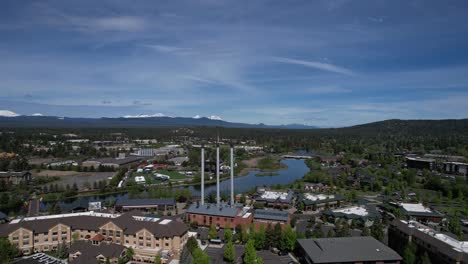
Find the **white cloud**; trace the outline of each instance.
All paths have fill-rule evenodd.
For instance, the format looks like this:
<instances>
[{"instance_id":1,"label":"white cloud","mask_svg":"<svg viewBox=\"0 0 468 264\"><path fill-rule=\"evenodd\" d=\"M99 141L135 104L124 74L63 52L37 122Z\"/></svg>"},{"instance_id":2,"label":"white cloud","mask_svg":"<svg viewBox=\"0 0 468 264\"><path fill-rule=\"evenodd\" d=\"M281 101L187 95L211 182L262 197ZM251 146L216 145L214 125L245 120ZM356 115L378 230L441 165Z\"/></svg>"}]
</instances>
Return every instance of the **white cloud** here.
<instances>
[{"instance_id":1,"label":"white cloud","mask_svg":"<svg viewBox=\"0 0 468 264\"><path fill-rule=\"evenodd\" d=\"M194 119L198 119L203 118L199 115L195 115L193 118Z\"/></svg>"},{"instance_id":2,"label":"white cloud","mask_svg":"<svg viewBox=\"0 0 468 264\"><path fill-rule=\"evenodd\" d=\"M272 57L272 60L276 62L284 63L289 64L300 65L317 69L341 74L346 75L353 75L356 74L352 71L348 69L342 67L327 63L313 61L309 61L293 59L281 57Z\"/></svg>"},{"instance_id":3,"label":"white cloud","mask_svg":"<svg viewBox=\"0 0 468 264\"><path fill-rule=\"evenodd\" d=\"M95 18L83 17L67 16L63 17L71 24L80 30L93 32L96 31L121 31L132 32L144 30L146 26L146 22L143 18L131 16L121 16L115 17Z\"/></svg>"},{"instance_id":4,"label":"white cloud","mask_svg":"<svg viewBox=\"0 0 468 264\"><path fill-rule=\"evenodd\" d=\"M335 93L345 93L353 91L350 89L334 86L317 86L319 87L314 87L306 88L305 91L312 94L316 94Z\"/></svg>"},{"instance_id":5,"label":"white cloud","mask_svg":"<svg viewBox=\"0 0 468 264\"><path fill-rule=\"evenodd\" d=\"M14 117L19 116L18 114L12 111L8 110L0 110L0 116L5 117Z\"/></svg>"},{"instance_id":6,"label":"white cloud","mask_svg":"<svg viewBox=\"0 0 468 264\"><path fill-rule=\"evenodd\" d=\"M158 45L141 45L144 47L150 48L155 50L159 52L170 53L187 51L191 51L193 49L189 48L185 48L172 46Z\"/></svg>"}]
</instances>

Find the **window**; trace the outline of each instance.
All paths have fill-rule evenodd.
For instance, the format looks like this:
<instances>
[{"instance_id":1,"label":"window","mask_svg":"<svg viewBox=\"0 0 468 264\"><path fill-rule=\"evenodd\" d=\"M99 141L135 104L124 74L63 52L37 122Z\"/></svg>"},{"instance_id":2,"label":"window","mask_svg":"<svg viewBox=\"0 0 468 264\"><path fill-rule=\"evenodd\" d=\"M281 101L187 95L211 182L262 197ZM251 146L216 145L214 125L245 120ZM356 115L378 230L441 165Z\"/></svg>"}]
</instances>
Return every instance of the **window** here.
<instances>
[{"instance_id":1,"label":"window","mask_svg":"<svg viewBox=\"0 0 468 264\"><path fill-rule=\"evenodd\" d=\"M105 235L103 236L107 235L107 231L104 229L102 229L101 233L102 231L102 235Z\"/></svg>"},{"instance_id":2,"label":"window","mask_svg":"<svg viewBox=\"0 0 468 264\"><path fill-rule=\"evenodd\" d=\"M138 239L143 240L143 237L141 236L138 237L140 238Z\"/></svg>"},{"instance_id":3,"label":"window","mask_svg":"<svg viewBox=\"0 0 468 264\"><path fill-rule=\"evenodd\" d=\"M168 246L169 246L169 243L166 242L165 245Z\"/></svg>"},{"instance_id":4,"label":"window","mask_svg":"<svg viewBox=\"0 0 468 264\"><path fill-rule=\"evenodd\" d=\"M29 240L24 240L23 243L23 245L29 245Z\"/></svg>"},{"instance_id":5,"label":"window","mask_svg":"<svg viewBox=\"0 0 468 264\"><path fill-rule=\"evenodd\" d=\"M109 236L113 236L114 232L113 234L113 230L109 230Z\"/></svg>"},{"instance_id":6,"label":"window","mask_svg":"<svg viewBox=\"0 0 468 264\"><path fill-rule=\"evenodd\" d=\"M146 243L147 248L148 247L151 247L151 243Z\"/></svg>"},{"instance_id":7,"label":"window","mask_svg":"<svg viewBox=\"0 0 468 264\"><path fill-rule=\"evenodd\" d=\"M58 238L57 237L53 237L52 241L53 240L54 241L58 241Z\"/></svg>"},{"instance_id":8,"label":"window","mask_svg":"<svg viewBox=\"0 0 468 264\"><path fill-rule=\"evenodd\" d=\"M121 236L121 232L120 231L116 231L116 236L119 237Z\"/></svg>"},{"instance_id":9,"label":"window","mask_svg":"<svg viewBox=\"0 0 468 264\"><path fill-rule=\"evenodd\" d=\"M57 232L53 232L52 235L57 235L59 233Z\"/></svg>"},{"instance_id":10,"label":"window","mask_svg":"<svg viewBox=\"0 0 468 264\"><path fill-rule=\"evenodd\" d=\"M34 240L35 243L39 243L39 240L37 239Z\"/></svg>"},{"instance_id":11,"label":"window","mask_svg":"<svg viewBox=\"0 0 468 264\"><path fill-rule=\"evenodd\" d=\"M24 234L23 239L29 239L29 235L25 235Z\"/></svg>"},{"instance_id":12,"label":"window","mask_svg":"<svg viewBox=\"0 0 468 264\"><path fill-rule=\"evenodd\" d=\"M143 242L139 242L139 245L142 246L143 246Z\"/></svg>"},{"instance_id":13,"label":"window","mask_svg":"<svg viewBox=\"0 0 468 264\"><path fill-rule=\"evenodd\" d=\"M151 240L151 237L146 237L146 240Z\"/></svg>"},{"instance_id":14,"label":"window","mask_svg":"<svg viewBox=\"0 0 468 264\"><path fill-rule=\"evenodd\" d=\"M18 236L16 236L12 238L14 240L18 240L19 239Z\"/></svg>"}]
</instances>

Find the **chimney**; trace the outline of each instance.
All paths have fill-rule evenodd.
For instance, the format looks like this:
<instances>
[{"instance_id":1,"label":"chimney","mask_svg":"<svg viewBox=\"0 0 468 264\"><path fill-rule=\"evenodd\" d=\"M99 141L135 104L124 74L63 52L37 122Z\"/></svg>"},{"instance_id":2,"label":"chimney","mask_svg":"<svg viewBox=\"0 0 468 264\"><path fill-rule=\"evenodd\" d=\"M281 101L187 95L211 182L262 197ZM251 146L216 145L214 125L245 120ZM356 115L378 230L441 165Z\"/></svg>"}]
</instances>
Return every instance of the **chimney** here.
<instances>
[{"instance_id":1,"label":"chimney","mask_svg":"<svg viewBox=\"0 0 468 264\"><path fill-rule=\"evenodd\" d=\"M217 196L216 198L217 206L220 206L220 171L219 154L219 141L216 145L216 186Z\"/></svg>"},{"instance_id":2,"label":"chimney","mask_svg":"<svg viewBox=\"0 0 468 264\"><path fill-rule=\"evenodd\" d=\"M232 144L231 143L230 154L230 166L231 172L231 207L235 206L234 205L234 170L234 149Z\"/></svg>"},{"instance_id":3,"label":"chimney","mask_svg":"<svg viewBox=\"0 0 468 264\"><path fill-rule=\"evenodd\" d=\"M204 205L204 178L205 168L204 151L204 145L202 145L201 148L201 205Z\"/></svg>"}]
</instances>

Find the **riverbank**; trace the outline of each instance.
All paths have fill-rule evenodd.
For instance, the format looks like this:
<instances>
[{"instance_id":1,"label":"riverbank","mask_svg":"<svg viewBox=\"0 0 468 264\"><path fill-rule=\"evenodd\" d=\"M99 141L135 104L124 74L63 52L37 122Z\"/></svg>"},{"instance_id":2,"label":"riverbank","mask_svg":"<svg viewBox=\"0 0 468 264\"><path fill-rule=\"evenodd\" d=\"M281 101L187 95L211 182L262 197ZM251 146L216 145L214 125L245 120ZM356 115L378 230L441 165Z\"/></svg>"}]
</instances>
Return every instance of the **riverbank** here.
<instances>
[{"instance_id":1,"label":"riverbank","mask_svg":"<svg viewBox=\"0 0 468 264\"><path fill-rule=\"evenodd\" d=\"M239 176L244 176L248 174L249 172L254 171L267 172L271 172L276 171L282 169L287 169L288 167L285 163L281 162L281 157L279 156L272 156L268 157L262 156L261 157L257 157L247 160L242 161L242 162L246 167L241 170L239 174L241 175Z\"/></svg>"}]
</instances>

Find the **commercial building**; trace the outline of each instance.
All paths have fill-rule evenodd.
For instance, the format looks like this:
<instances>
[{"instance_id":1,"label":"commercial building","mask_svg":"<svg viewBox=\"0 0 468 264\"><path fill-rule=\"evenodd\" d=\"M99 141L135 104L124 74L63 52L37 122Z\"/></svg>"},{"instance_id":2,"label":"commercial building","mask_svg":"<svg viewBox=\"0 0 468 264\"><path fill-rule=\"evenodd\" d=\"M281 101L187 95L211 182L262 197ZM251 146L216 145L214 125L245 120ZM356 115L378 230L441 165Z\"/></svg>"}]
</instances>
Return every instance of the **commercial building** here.
<instances>
[{"instance_id":1,"label":"commercial building","mask_svg":"<svg viewBox=\"0 0 468 264\"><path fill-rule=\"evenodd\" d=\"M359 220L368 224L366 225L371 225L375 219L380 219L381 217L380 213L375 208L370 206L362 205L360 206L352 206L344 208L329 210L324 211L323 214L329 218L334 220L339 219L343 219L351 221L352 220Z\"/></svg>"},{"instance_id":2,"label":"commercial building","mask_svg":"<svg viewBox=\"0 0 468 264\"><path fill-rule=\"evenodd\" d=\"M436 168L436 161L435 159L427 158L410 157L406 157L406 163L408 168L422 169L433 170Z\"/></svg>"},{"instance_id":3,"label":"commercial building","mask_svg":"<svg viewBox=\"0 0 468 264\"><path fill-rule=\"evenodd\" d=\"M208 204L200 205L202 204L193 204L187 209L186 214L186 220L191 223L196 222L200 226L209 226L214 225L218 227L223 228L227 226L234 229L238 225L249 225L252 221L253 215L249 211L250 207L244 207L240 204L237 204L231 207L230 205L221 203L220 205Z\"/></svg>"},{"instance_id":4,"label":"commercial building","mask_svg":"<svg viewBox=\"0 0 468 264\"><path fill-rule=\"evenodd\" d=\"M257 230L259 229L262 224L266 229L267 225L269 225L274 226L279 223L282 227L290 223L290 219L288 211L284 211L273 209L256 209L254 213L253 222Z\"/></svg>"},{"instance_id":5,"label":"commercial building","mask_svg":"<svg viewBox=\"0 0 468 264\"><path fill-rule=\"evenodd\" d=\"M176 202L175 198L169 198L147 199L131 199L121 198L116 201L115 208L116 212L121 212L134 210L149 211L156 211L161 214L176 214Z\"/></svg>"},{"instance_id":6,"label":"commercial building","mask_svg":"<svg viewBox=\"0 0 468 264\"><path fill-rule=\"evenodd\" d=\"M460 241L447 234L442 233L435 230L415 221L408 221L396 219L391 222L388 233L389 239L388 245L401 254L403 253L408 242L411 242L416 245L419 251L417 252L426 251L432 263L448 264L457 263L468 263L468 241Z\"/></svg>"},{"instance_id":7,"label":"commercial building","mask_svg":"<svg viewBox=\"0 0 468 264\"><path fill-rule=\"evenodd\" d=\"M133 248L135 261L154 261L154 257L162 252L168 251L178 256L188 238L188 227L181 221L175 218L160 217L162 218L148 217L136 212L121 214L98 213L91 211L90 212L32 217L17 219L5 224L0 224L0 237L6 237L24 254L56 250L61 243L69 244L74 240L89 240L96 239L96 235L103 237L103 241Z\"/></svg>"},{"instance_id":8,"label":"commercial building","mask_svg":"<svg viewBox=\"0 0 468 264\"><path fill-rule=\"evenodd\" d=\"M105 158L93 159L82 162L82 166L87 167L91 167L98 168L99 166L114 167L112 168L129 167L139 164L142 160L142 158L138 157L121 157L117 158Z\"/></svg>"},{"instance_id":9,"label":"commercial building","mask_svg":"<svg viewBox=\"0 0 468 264\"><path fill-rule=\"evenodd\" d=\"M443 171L447 173L454 173L464 175L466 176L468 171L468 163L456 162L444 162L443 165Z\"/></svg>"},{"instance_id":10,"label":"commercial building","mask_svg":"<svg viewBox=\"0 0 468 264\"><path fill-rule=\"evenodd\" d=\"M15 172L9 171L5 171L7 172L0 172L0 181L4 181L3 182L8 185L10 184L17 185L23 183L27 183L31 181L32 177L30 172L28 171Z\"/></svg>"},{"instance_id":11,"label":"commercial building","mask_svg":"<svg viewBox=\"0 0 468 264\"><path fill-rule=\"evenodd\" d=\"M288 190L288 192L281 192L265 190L266 189L260 188L262 189L257 190L257 196L255 199L255 203L259 203L264 205L265 206L269 207L284 208L288 208L292 206L293 199L294 193L292 190Z\"/></svg>"},{"instance_id":12,"label":"commercial building","mask_svg":"<svg viewBox=\"0 0 468 264\"><path fill-rule=\"evenodd\" d=\"M312 210L314 211L321 210L327 208L335 208L340 206L341 202L343 199L343 197L339 195L327 194L319 194L306 193L299 195L298 199L297 204L301 204L304 206L304 210L308 211Z\"/></svg>"},{"instance_id":13,"label":"commercial building","mask_svg":"<svg viewBox=\"0 0 468 264\"><path fill-rule=\"evenodd\" d=\"M438 223L442 221L443 217L443 215L437 212L435 212L429 208L420 203L391 203L389 204L398 207L404 215L413 220L416 220L420 222L433 222Z\"/></svg>"},{"instance_id":14,"label":"commercial building","mask_svg":"<svg viewBox=\"0 0 468 264\"><path fill-rule=\"evenodd\" d=\"M396 252L379 241L372 237L342 237L338 238L301 239L296 240L298 241L299 248L296 256L299 256L300 262L304 264L314 264L325 263L329 264L336 263L392 263L398 264L402 261L402 257Z\"/></svg>"}]
</instances>

